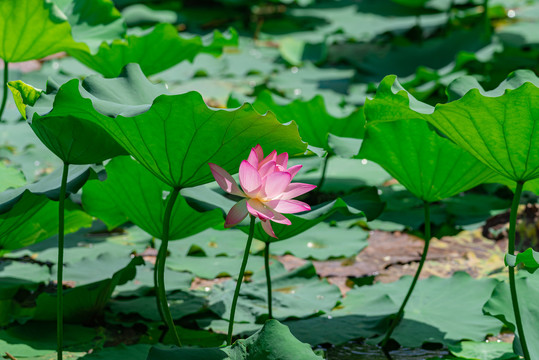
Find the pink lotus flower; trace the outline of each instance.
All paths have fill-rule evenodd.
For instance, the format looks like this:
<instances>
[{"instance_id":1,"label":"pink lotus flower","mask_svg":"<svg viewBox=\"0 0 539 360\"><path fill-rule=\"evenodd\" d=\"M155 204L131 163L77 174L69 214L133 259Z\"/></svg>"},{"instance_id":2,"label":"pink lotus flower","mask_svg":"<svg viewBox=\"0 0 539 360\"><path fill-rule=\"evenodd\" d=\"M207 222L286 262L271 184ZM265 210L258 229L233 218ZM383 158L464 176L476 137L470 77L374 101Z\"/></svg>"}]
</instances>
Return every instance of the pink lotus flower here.
<instances>
[{"instance_id":1,"label":"pink lotus flower","mask_svg":"<svg viewBox=\"0 0 539 360\"><path fill-rule=\"evenodd\" d=\"M291 199L314 189L315 185L300 183L290 183L293 178L303 165L296 165L287 169L288 159L288 153L277 154L275 150L264 158L262 147L258 145L251 150L248 159L241 162L239 170L239 178L242 191L229 173L215 164L209 163L213 175L220 187L227 192L244 198L232 207L226 218L225 227L229 228L239 223L249 214L258 217L261 221L264 231L270 236L277 238L271 226L270 221L287 225L291 224L290 220L281 214L296 213L311 210L310 206L303 202Z\"/></svg>"}]
</instances>

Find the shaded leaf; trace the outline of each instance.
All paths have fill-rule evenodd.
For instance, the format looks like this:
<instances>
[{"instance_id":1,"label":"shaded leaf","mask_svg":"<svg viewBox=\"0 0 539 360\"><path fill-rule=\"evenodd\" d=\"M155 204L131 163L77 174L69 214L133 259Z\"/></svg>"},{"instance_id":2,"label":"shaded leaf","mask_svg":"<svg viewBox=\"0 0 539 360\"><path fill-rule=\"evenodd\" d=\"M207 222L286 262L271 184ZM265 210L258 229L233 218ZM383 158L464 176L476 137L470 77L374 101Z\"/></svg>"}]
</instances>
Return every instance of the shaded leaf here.
<instances>
[{"instance_id":1,"label":"shaded leaf","mask_svg":"<svg viewBox=\"0 0 539 360\"><path fill-rule=\"evenodd\" d=\"M309 263L290 272L286 272L283 265L275 261L271 267L272 285L273 317L282 321L291 318L304 318L318 315L324 312L329 312L337 303L341 297L340 290L335 285L331 285L324 279L319 278L313 265ZM235 317L235 323L257 323L262 319L266 319L268 314L266 280L264 274L261 272L253 275L253 282L242 284ZM209 297L209 309L224 320L228 322L236 281L229 281L219 285L214 286ZM206 326L212 327L211 323Z\"/></svg>"},{"instance_id":2,"label":"shaded leaf","mask_svg":"<svg viewBox=\"0 0 539 360\"><path fill-rule=\"evenodd\" d=\"M233 345L222 348L196 349L197 348L180 348L174 347L166 348L153 346L148 356L148 360L164 360L182 358L196 360L239 359L295 360L322 359L315 355L308 344L302 343L293 336L287 326L283 325L276 320L268 320L260 330L248 338L236 341ZM279 343L279 347L274 345Z\"/></svg>"},{"instance_id":3,"label":"shaded leaf","mask_svg":"<svg viewBox=\"0 0 539 360\"><path fill-rule=\"evenodd\" d=\"M162 238L163 224L163 218L166 206L170 198L168 194L172 189L154 176L141 165L129 157L118 157L113 159L106 165L108 179L102 182L97 180L89 182L84 186L82 199L84 208L91 214L102 219L111 230L129 220L156 238ZM173 208L171 216L169 239L173 240L190 236L217 224L222 223L223 219L219 211L198 212L190 207L181 195L179 196Z\"/></svg>"},{"instance_id":4,"label":"shaded leaf","mask_svg":"<svg viewBox=\"0 0 539 360\"><path fill-rule=\"evenodd\" d=\"M280 255L291 254L297 257L304 259L327 260L332 258L351 257L356 255L368 245L367 239L368 232L358 228L348 229L340 227L333 227L327 224L321 223L302 233L297 235L285 242L278 242L271 245L271 254L276 255Z\"/></svg>"},{"instance_id":5,"label":"shaded leaf","mask_svg":"<svg viewBox=\"0 0 539 360\"><path fill-rule=\"evenodd\" d=\"M116 286L123 284L133 279L136 273L136 266L143 264L144 260L140 257L119 259L108 254L104 254L93 260L84 259L73 266L65 267L64 281L73 283L75 287L64 290L64 320L69 323L83 323L89 321L102 313ZM43 321L54 321L56 317L56 291L54 294L43 292L37 297L35 312L32 319Z\"/></svg>"},{"instance_id":6,"label":"shaded leaf","mask_svg":"<svg viewBox=\"0 0 539 360\"><path fill-rule=\"evenodd\" d=\"M58 205L43 195L36 195L27 190L23 192L16 203L8 210L0 215L0 255L3 255L13 250L19 249L36 243L46 239L58 233ZM79 209L69 200L66 204L65 222L64 231L67 234L75 231L82 227L90 227L92 221L91 217Z\"/></svg>"},{"instance_id":7,"label":"shaded leaf","mask_svg":"<svg viewBox=\"0 0 539 360\"><path fill-rule=\"evenodd\" d=\"M535 339L539 338L539 330L537 326L536 320L539 316L539 304L536 300L539 295L539 277L537 273L524 278L517 278L515 282L520 308L520 312L525 333L529 352L531 358L535 358L539 356L539 344ZM516 333L515 339L513 343L513 351L522 356L522 351L520 348L520 341L518 337L518 330L515 329L515 321L509 286L508 282L504 281L499 283L494 290L491 297L484 305L483 310L486 314L494 317L500 321L512 331Z\"/></svg>"},{"instance_id":8,"label":"shaded leaf","mask_svg":"<svg viewBox=\"0 0 539 360\"><path fill-rule=\"evenodd\" d=\"M97 71L107 77L117 77L128 63L138 63L144 73L148 76L165 70L185 60L192 61L198 53L207 53L216 56L220 55L224 46L236 46L238 42L238 34L232 29L224 34L216 30L211 37L202 38L198 36L186 37L179 36L176 28L170 24L159 24L153 28L140 34L127 35L124 39L113 40L110 44L104 41L100 46L95 54L85 49L70 49L68 53L87 66Z\"/></svg>"},{"instance_id":9,"label":"shaded leaf","mask_svg":"<svg viewBox=\"0 0 539 360\"><path fill-rule=\"evenodd\" d=\"M3 352L7 352L16 357L30 357L50 354L51 353L56 353L56 322L30 322L23 325L14 326L4 330L0 330L0 347ZM64 324L64 345L67 348L77 345L88 343L97 335L95 329L76 325Z\"/></svg>"},{"instance_id":10,"label":"shaded leaf","mask_svg":"<svg viewBox=\"0 0 539 360\"><path fill-rule=\"evenodd\" d=\"M456 345L448 346L452 354L460 358L479 360L511 360L519 358L512 351L512 347L510 343L500 342L492 342L494 341L486 342L463 341Z\"/></svg>"},{"instance_id":11,"label":"shaded leaf","mask_svg":"<svg viewBox=\"0 0 539 360\"><path fill-rule=\"evenodd\" d=\"M332 134L340 137L355 138L359 139L363 137L365 120L362 109L357 110L348 116L340 118L335 117L328 113L323 96L316 96L308 101L304 101L297 99L291 102L287 102L272 96L270 92L264 91L258 95L253 104L254 109L260 113L273 112L277 118L282 124L293 120L298 124L299 132L303 140L312 146L323 148L325 151L332 152L332 150L328 143L328 134Z\"/></svg>"},{"instance_id":12,"label":"shaded leaf","mask_svg":"<svg viewBox=\"0 0 539 360\"><path fill-rule=\"evenodd\" d=\"M419 281L409 303L406 308L403 320L395 330L392 337L403 346L416 347L420 346L425 342L452 344L463 339L469 339L481 342L487 334L498 334L501 325L481 313L481 309L497 284L497 280L489 279L473 279L467 273L458 272L448 279L433 277ZM333 312L334 316L356 315L363 316L392 315L396 313L409 287L412 278L408 275L393 283L384 284L380 283L370 286L364 286L350 291L342 303L342 308ZM382 336L386 330L378 328Z\"/></svg>"},{"instance_id":13,"label":"shaded leaf","mask_svg":"<svg viewBox=\"0 0 539 360\"><path fill-rule=\"evenodd\" d=\"M55 201L59 200L62 173L62 169L57 169L46 176L42 177L39 181L14 189L10 189L0 193L0 214L9 211L13 206L19 202L25 192L30 192L36 195L44 195L48 198ZM100 167L93 167L89 165L70 165L67 179L66 192L68 194L76 193L88 179L92 175L97 176L96 171L100 171Z\"/></svg>"},{"instance_id":14,"label":"shaded leaf","mask_svg":"<svg viewBox=\"0 0 539 360\"><path fill-rule=\"evenodd\" d=\"M120 12L114 7L114 3L109 0L52 0L60 9L65 15L71 27L71 33L75 42L80 43L84 43L91 52L95 53L102 42L116 39L125 36L126 26Z\"/></svg>"},{"instance_id":15,"label":"shaded leaf","mask_svg":"<svg viewBox=\"0 0 539 360\"><path fill-rule=\"evenodd\" d=\"M237 277L239 273L239 268L238 264L241 264L241 257L210 257L188 256L181 256L171 255L167 260L166 267L175 271L186 272L190 272L201 278L208 279L213 279L222 276L228 276ZM246 268L246 273L251 274L257 271L263 271L263 258L256 256L250 257L250 258Z\"/></svg>"},{"instance_id":16,"label":"shaded leaf","mask_svg":"<svg viewBox=\"0 0 539 360\"><path fill-rule=\"evenodd\" d=\"M13 167L8 167L1 163L0 164L0 175L1 173L0 182L0 192L10 188L14 188L22 186L27 182L22 172Z\"/></svg>"}]
</instances>

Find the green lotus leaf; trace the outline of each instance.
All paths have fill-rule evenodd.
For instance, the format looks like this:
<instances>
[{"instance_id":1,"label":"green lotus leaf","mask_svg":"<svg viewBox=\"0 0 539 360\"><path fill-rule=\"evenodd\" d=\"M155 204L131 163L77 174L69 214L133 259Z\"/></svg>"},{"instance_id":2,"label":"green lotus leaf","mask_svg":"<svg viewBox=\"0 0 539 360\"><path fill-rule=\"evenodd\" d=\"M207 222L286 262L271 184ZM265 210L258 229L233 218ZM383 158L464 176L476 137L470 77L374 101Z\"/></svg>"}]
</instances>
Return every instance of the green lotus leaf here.
<instances>
[{"instance_id":1,"label":"green lotus leaf","mask_svg":"<svg viewBox=\"0 0 539 360\"><path fill-rule=\"evenodd\" d=\"M0 265L0 326L4 327L15 321L23 321L31 315L31 310L23 306L16 296L20 291L26 290L32 292L50 281L50 273L48 267L37 264L31 264L4 259Z\"/></svg>"},{"instance_id":2,"label":"green lotus leaf","mask_svg":"<svg viewBox=\"0 0 539 360\"><path fill-rule=\"evenodd\" d=\"M19 249L40 242L58 233L58 204L50 200L45 195L36 195L27 190L23 192L15 203L11 205L7 211L0 214L0 256L1 256L13 250ZM92 218L81 210L69 200L66 205L64 232L69 233L76 231L82 227L87 227L91 226Z\"/></svg>"},{"instance_id":3,"label":"green lotus leaf","mask_svg":"<svg viewBox=\"0 0 539 360\"><path fill-rule=\"evenodd\" d=\"M240 270L238 266L241 262L241 257L229 257L219 256L215 257L193 256L184 256L173 254L167 258L166 267L171 270L179 272L189 272L200 278L207 279L214 279L218 277L227 276L237 278ZM264 264L263 258L259 256L251 256L246 267L246 273L251 274L257 272L263 272ZM245 241L246 237L244 234L242 237L238 237L237 241Z\"/></svg>"},{"instance_id":4,"label":"green lotus leaf","mask_svg":"<svg viewBox=\"0 0 539 360\"><path fill-rule=\"evenodd\" d=\"M528 349L530 358L534 359L539 357L539 342L535 341L539 336L539 330L536 319L539 317L539 303L536 301L539 296L539 272L534 274L530 274L526 277L517 278L515 282L520 306L520 313L524 331L526 335ZM515 329L515 321L510 292L509 286L508 282L500 282L493 291L491 297L484 305L483 310L485 314L495 317L506 325L510 330L515 332L516 336L512 346L515 353L522 355L520 347L520 341L518 337L518 330Z\"/></svg>"},{"instance_id":5,"label":"green lotus leaf","mask_svg":"<svg viewBox=\"0 0 539 360\"><path fill-rule=\"evenodd\" d=\"M64 268L64 281L71 282L75 287L64 290L64 318L67 323L82 323L90 321L102 313L116 286L126 283L136 277L136 266L144 264L144 260L140 257L130 257L127 253L124 259L108 254L102 254L96 259L84 259L73 266ZM56 319L56 294L44 292L37 297L35 312L32 319L40 321L52 321Z\"/></svg>"},{"instance_id":6,"label":"green lotus leaf","mask_svg":"<svg viewBox=\"0 0 539 360\"><path fill-rule=\"evenodd\" d=\"M422 7L430 0L391 0L394 2L401 5L412 7Z\"/></svg>"},{"instance_id":7,"label":"green lotus leaf","mask_svg":"<svg viewBox=\"0 0 539 360\"><path fill-rule=\"evenodd\" d=\"M22 198L23 194L27 191L37 195L44 195L52 200L57 201L60 195L60 186L62 173L62 169L57 169L50 174L42 178L38 181L15 189L10 189L0 193L0 214L7 212ZM66 194L76 193L91 176L98 176L99 167L93 167L89 165L70 165L69 170L66 188Z\"/></svg>"},{"instance_id":8,"label":"green lotus leaf","mask_svg":"<svg viewBox=\"0 0 539 360\"><path fill-rule=\"evenodd\" d=\"M13 93L20 112L25 117L40 140L56 155L63 161L70 164L83 164L98 163L115 156L125 154L125 150L113 140L107 132L93 122L91 118L98 122L107 116L95 112L93 104L97 107L104 102L104 98L92 98L84 88L92 89L96 96L107 96L99 86L95 88L91 76L80 85L75 78L60 87L49 81L47 94L43 92L38 98L36 89L32 89L27 85L19 81L9 83L9 87ZM156 88L151 87L132 99L128 110L135 111L131 108L143 107L145 103L151 102L158 92ZM129 111L124 107L115 107L112 105L108 107L108 115L117 111ZM119 78L113 83L117 88L128 87L123 78ZM124 92L115 94L117 98L124 98L132 94Z\"/></svg>"},{"instance_id":9,"label":"green lotus leaf","mask_svg":"<svg viewBox=\"0 0 539 360\"><path fill-rule=\"evenodd\" d=\"M0 47L0 57L9 62L18 62L41 58L64 50L73 44L70 25L66 17L57 6L48 0L5 0L0 3Z\"/></svg>"},{"instance_id":10,"label":"green lotus leaf","mask_svg":"<svg viewBox=\"0 0 539 360\"><path fill-rule=\"evenodd\" d=\"M375 98L366 102L365 111L367 120L366 133L358 158L366 158L378 163L396 179L418 198L430 202L437 201L454 195L492 179L496 174L463 149L438 134L422 117L432 109L427 105L419 102L406 92L396 80L395 76L388 76L380 84Z\"/></svg>"},{"instance_id":11,"label":"green lotus leaf","mask_svg":"<svg viewBox=\"0 0 539 360\"><path fill-rule=\"evenodd\" d=\"M136 159L156 176L171 187L180 188L196 186L213 181L208 162L217 164L231 173L237 172L242 159L246 159L251 148L259 144L268 152L274 149L280 152L288 152L291 156L305 153L306 145L301 140L295 123L284 125L278 122L273 114L259 115L248 103L237 109L227 110L213 110L206 105L200 94L193 92L177 95L163 95L156 97L151 106L130 106L138 100L128 98L128 94L150 93L153 89L136 63L126 67L125 77L117 79L104 79L97 77L90 77L85 81L90 81L92 86L89 90L93 96L99 97L99 101L93 100L95 110L86 109L86 118L102 127ZM54 107L75 107L84 104L89 105L88 100L77 94L73 94L69 104L56 98ZM116 93L122 90L127 90L127 94L120 98ZM119 116L111 117L123 111ZM108 102L103 99L107 95Z\"/></svg>"},{"instance_id":12,"label":"green lotus leaf","mask_svg":"<svg viewBox=\"0 0 539 360\"><path fill-rule=\"evenodd\" d=\"M104 41L118 38L125 34L125 25L120 13L115 9L112 2L108 0L84 0L80 1L66 0L5 0L0 5L0 14L6 15L0 17L0 57L9 62L18 62L41 58L61 51L74 50L91 53L96 51L98 46Z\"/></svg>"},{"instance_id":13,"label":"green lotus leaf","mask_svg":"<svg viewBox=\"0 0 539 360\"><path fill-rule=\"evenodd\" d=\"M539 253L535 251L531 248L530 248L516 255L506 254L505 261L506 265L514 267L521 264L532 273L536 271L539 267Z\"/></svg>"},{"instance_id":14,"label":"green lotus leaf","mask_svg":"<svg viewBox=\"0 0 539 360\"><path fill-rule=\"evenodd\" d=\"M107 177L105 181L90 181L84 186L82 200L85 210L92 215L102 219L111 230L129 220L156 238L162 238L164 212L169 198L168 194L172 189L154 176L141 165L129 157L122 156L113 159L106 165ZM219 210L204 212L199 212L191 208L182 196L179 196L172 211L169 236L171 240L184 238L223 222L223 218Z\"/></svg>"},{"instance_id":15,"label":"green lotus leaf","mask_svg":"<svg viewBox=\"0 0 539 360\"><path fill-rule=\"evenodd\" d=\"M272 242L285 240L304 232L322 222L338 212L346 216L361 217L366 217L369 221L380 215L385 205L380 199L374 187L368 187L346 197L346 202L341 198L312 207L311 211L298 214L288 214L284 215L293 223L290 225L285 225L276 223L272 223L272 227L278 239L268 236L259 222L255 226L254 237L265 242ZM221 208L226 214L235 203L211 190L201 187L194 189L187 189L182 192L192 206L198 209L204 210L216 208ZM245 234L249 231L248 221L244 220L239 227ZM349 205L353 203L353 207Z\"/></svg>"},{"instance_id":16,"label":"green lotus leaf","mask_svg":"<svg viewBox=\"0 0 539 360\"><path fill-rule=\"evenodd\" d=\"M239 360L244 359L287 360L320 360L322 358L314 354L309 345L301 342L292 335L288 327L273 319L267 321L261 329L247 339L240 339L230 346L219 348L183 348L154 346L150 351L147 360L169 360L182 358L194 360Z\"/></svg>"},{"instance_id":17,"label":"green lotus leaf","mask_svg":"<svg viewBox=\"0 0 539 360\"><path fill-rule=\"evenodd\" d=\"M85 44L86 46L79 44L75 48L88 49L95 54L101 42L110 41L123 37L126 31L126 25L120 12L114 7L114 3L110 0L51 0L65 15L71 27L71 34L75 42Z\"/></svg>"},{"instance_id":18,"label":"green lotus leaf","mask_svg":"<svg viewBox=\"0 0 539 360\"><path fill-rule=\"evenodd\" d=\"M465 272L457 272L450 278L431 277L424 280L420 280L405 310L403 319L391 337L403 346L416 347L420 346L425 342L448 344L453 344L463 339L478 341L482 341L487 334L497 334L501 328L500 324L482 313L481 309L498 283L495 279L474 279ZM406 276L395 282L386 284L380 283L369 286L363 286L349 291L341 306L331 314L333 318L345 316L374 316L395 314L406 294L412 280L412 276ZM378 321L369 331L375 331L383 335L386 329Z\"/></svg>"},{"instance_id":19,"label":"green lotus leaf","mask_svg":"<svg viewBox=\"0 0 539 360\"><path fill-rule=\"evenodd\" d=\"M496 172L515 182L525 182L539 177L539 149L535 145L539 140L539 109L536 100L539 95L539 80L531 71L519 70L510 75L506 81L502 82L498 88L490 92L485 92L477 83L473 84L468 78L457 82L449 87L450 98L455 98L457 94L465 93L460 99L437 106L435 112L424 117L454 142ZM466 88L472 88L466 92Z\"/></svg>"},{"instance_id":20,"label":"green lotus leaf","mask_svg":"<svg viewBox=\"0 0 539 360\"><path fill-rule=\"evenodd\" d=\"M19 170L13 167L8 167L2 163L0 163L0 192L10 188L14 188L22 186L26 183L26 180L23 173Z\"/></svg>"},{"instance_id":21,"label":"green lotus leaf","mask_svg":"<svg viewBox=\"0 0 539 360\"><path fill-rule=\"evenodd\" d=\"M51 356L44 359L56 359L56 322L28 322L23 325L18 325L0 330L0 348L2 352L7 352L13 356L19 358L36 358L39 356ZM78 325L65 324L64 329L64 345L68 348L70 348L90 343L98 334L97 330L90 327ZM86 353L78 353L78 356L84 356Z\"/></svg>"},{"instance_id":22,"label":"green lotus leaf","mask_svg":"<svg viewBox=\"0 0 539 360\"><path fill-rule=\"evenodd\" d=\"M356 227L349 229L342 226L332 226L326 223L321 223L295 236L287 241L276 242L270 246L272 255L283 255L290 254L302 259L327 260L334 258L347 258L354 257L368 245L367 239L369 234L367 231Z\"/></svg>"},{"instance_id":23,"label":"green lotus leaf","mask_svg":"<svg viewBox=\"0 0 539 360\"><path fill-rule=\"evenodd\" d=\"M313 264L309 262L305 265L288 272L281 263L274 261L271 267L273 312L274 318L282 321L289 319L306 318L319 315L323 312L328 312L335 307L341 297L340 290L335 285L329 284L326 279L320 279ZM252 282L242 285L236 310L235 323L255 323L261 319L265 319L268 313L267 302L267 285L264 271L253 273ZM222 319L228 322L236 281L228 281L213 287L208 299L208 308ZM208 327L213 328L211 322Z\"/></svg>"},{"instance_id":24,"label":"green lotus leaf","mask_svg":"<svg viewBox=\"0 0 539 360\"><path fill-rule=\"evenodd\" d=\"M200 36L186 37L179 36L176 28L170 24L159 24L153 28L140 34L127 35L125 39L116 39L110 43L102 42L96 53L83 49L74 48L68 50L69 54L87 66L97 71L107 77L115 77L119 75L124 67L130 63L138 63L147 76L163 71L185 60L192 61L198 53L206 53L216 56L220 55L224 46L238 46L238 35L235 30L231 29L226 33L222 33L216 30L211 37L200 38Z\"/></svg>"},{"instance_id":25,"label":"green lotus leaf","mask_svg":"<svg viewBox=\"0 0 539 360\"><path fill-rule=\"evenodd\" d=\"M147 110L155 98L166 91L163 86L153 85L142 75L136 66L126 67L124 74L118 78L101 83L99 77L90 76L80 83L74 79L60 86L49 81L47 93L41 92L19 81L11 82L9 86L13 93L19 110L23 116L27 118L33 130L43 143L61 159L71 164L96 163L118 155L125 154L125 150L113 140L107 132L94 123L109 116L116 116L121 113L126 114L137 114ZM94 108L99 109L101 113L94 111ZM133 71L136 75L132 76Z\"/></svg>"},{"instance_id":26,"label":"green lotus leaf","mask_svg":"<svg viewBox=\"0 0 539 360\"><path fill-rule=\"evenodd\" d=\"M519 358L517 355L512 352L512 347L510 343L502 342L493 342L495 341L485 342L463 341L456 345L448 346L451 353L461 359L488 360L515 360Z\"/></svg>"},{"instance_id":27,"label":"green lotus leaf","mask_svg":"<svg viewBox=\"0 0 539 360\"><path fill-rule=\"evenodd\" d=\"M364 212L348 205L341 199L339 198L333 201L313 207L311 211L299 214L288 214L284 215L293 223L290 225L286 225L275 223L271 223L277 239L270 237L263 229L261 224L257 223L255 228L254 237L265 242L272 242L286 240L306 231L325 220L334 214L338 212L347 216L362 217L366 216ZM239 228L248 234L248 227L244 226ZM384 208L382 203L379 204Z\"/></svg>"},{"instance_id":28,"label":"green lotus leaf","mask_svg":"<svg viewBox=\"0 0 539 360\"><path fill-rule=\"evenodd\" d=\"M157 322L161 320L159 312L155 305L156 301L155 297L151 296L144 296L131 299L122 300L116 299L109 304L110 310L114 315L122 314L126 315L133 314L142 318ZM206 298L196 293L175 290L173 294L167 297L172 316L174 320L178 320L186 316L195 314L206 310L207 304ZM178 275L175 272L174 277ZM189 290L188 286L185 290Z\"/></svg>"},{"instance_id":29,"label":"green lotus leaf","mask_svg":"<svg viewBox=\"0 0 539 360\"><path fill-rule=\"evenodd\" d=\"M360 139L363 138L365 121L362 109L357 110L345 117L339 118L330 115L327 111L323 96L316 96L308 101L303 101L298 99L291 102L287 102L277 98L272 97L271 92L265 91L260 93L252 105L260 113L264 113L270 111L274 113L277 118L282 124L294 120L298 125L300 135L305 142L312 146L323 148L326 152L334 153L328 142L328 135L331 134L341 137Z\"/></svg>"}]
</instances>

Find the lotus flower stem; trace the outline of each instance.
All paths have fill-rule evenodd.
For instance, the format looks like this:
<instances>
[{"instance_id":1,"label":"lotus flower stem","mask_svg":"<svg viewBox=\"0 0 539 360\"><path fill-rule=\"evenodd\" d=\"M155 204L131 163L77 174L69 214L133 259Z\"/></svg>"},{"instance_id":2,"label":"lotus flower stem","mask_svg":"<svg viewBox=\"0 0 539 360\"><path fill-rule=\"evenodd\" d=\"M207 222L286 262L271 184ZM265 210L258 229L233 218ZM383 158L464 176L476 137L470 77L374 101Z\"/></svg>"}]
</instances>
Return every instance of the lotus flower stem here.
<instances>
[{"instance_id":1,"label":"lotus flower stem","mask_svg":"<svg viewBox=\"0 0 539 360\"><path fill-rule=\"evenodd\" d=\"M162 241L157 255L155 271L157 272L157 287L156 291L157 293L158 309L160 309L160 313L163 317L162 319L168 329L166 330L173 332L175 340L177 346L181 347L182 346L167 302L164 278L165 264L166 260L169 236L170 220L173 208L180 191L180 188L174 188L172 192L170 193L163 218L163 228Z\"/></svg>"},{"instance_id":2,"label":"lotus flower stem","mask_svg":"<svg viewBox=\"0 0 539 360\"><path fill-rule=\"evenodd\" d=\"M162 321L166 323L165 319L166 319L164 314L163 311L161 302L159 296L157 295L158 293L157 289L159 288L158 273L157 269L158 267L159 259L156 255L156 260L154 266L154 270L153 274L154 278L154 286L156 293L156 299L158 312ZM154 246L155 248L155 243ZM161 338L160 341L162 340Z\"/></svg>"},{"instance_id":3,"label":"lotus flower stem","mask_svg":"<svg viewBox=\"0 0 539 360\"><path fill-rule=\"evenodd\" d=\"M4 61L4 68L3 75L4 73L3 80L3 93L2 102L0 106L0 122L1 122L3 114L7 101L7 95L8 89L7 85L8 81L8 61Z\"/></svg>"},{"instance_id":4,"label":"lotus flower stem","mask_svg":"<svg viewBox=\"0 0 539 360\"><path fill-rule=\"evenodd\" d=\"M241 266L237 282L235 289L233 300L230 313L230 317L229 321L228 332L227 345L231 345L232 341L234 320L236 307L239 294L245 271L253 238L254 232L255 220L256 218L250 214L250 225L248 238L245 249Z\"/></svg>"},{"instance_id":5,"label":"lotus flower stem","mask_svg":"<svg viewBox=\"0 0 539 360\"><path fill-rule=\"evenodd\" d=\"M271 277L269 263L269 256L270 252L269 245L270 247L270 242L266 242L265 245L264 260L265 258L265 270L267 287L268 307L268 318L271 319L273 318L272 311L272 292Z\"/></svg>"},{"instance_id":6,"label":"lotus flower stem","mask_svg":"<svg viewBox=\"0 0 539 360\"><path fill-rule=\"evenodd\" d=\"M64 162L61 182L59 199L58 228L58 245L57 268L57 359L59 360L63 359L63 285L64 241L64 213L67 182L69 167L68 163Z\"/></svg>"},{"instance_id":7,"label":"lotus flower stem","mask_svg":"<svg viewBox=\"0 0 539 360\"><path fill-rule=\"evenodd\" d=\"M323 162L322 174L318 185L317 187L317 191L320 192L323 185L325 181L328 163L330 157L329 153L325 158Z\"/></svg>"},{"instance_id":8,"label":"lotus flower stem","mask_svg":"<svg viewBox=\"0 0 539 360\"><path fill-rule=\"evenodd\" d=\"M518 300L515 279L514 267L509 266L509 278L510 290L516 325L521 345L525 360L531 360L528 350L521 318L520 313ZM517 182L510 213L510 224L508 238L509 239L508 246L508 254L514 255L515 248L516 226L518 210L519 205L524 182Z\"/></svg>"},{"instance_id":9,"label":"lotus flower stem","mask_svg":"<svg viewBox=\"0 0 539 360\"><path fill-rule=\"evenodd\" d=\"M387 343L391 336L393 332L403 318L405 306L410 298L413 291L417 282L423 266L426 259L430 242L431 236L430 209L430 203L425 201L424 204L425 235L424 240L424 246L423 251L418 268L414 276L413 280L401 306L392 322L390 327L381 343L380 344L385 352L387 349Z\"/></svg>"}]
</instances>

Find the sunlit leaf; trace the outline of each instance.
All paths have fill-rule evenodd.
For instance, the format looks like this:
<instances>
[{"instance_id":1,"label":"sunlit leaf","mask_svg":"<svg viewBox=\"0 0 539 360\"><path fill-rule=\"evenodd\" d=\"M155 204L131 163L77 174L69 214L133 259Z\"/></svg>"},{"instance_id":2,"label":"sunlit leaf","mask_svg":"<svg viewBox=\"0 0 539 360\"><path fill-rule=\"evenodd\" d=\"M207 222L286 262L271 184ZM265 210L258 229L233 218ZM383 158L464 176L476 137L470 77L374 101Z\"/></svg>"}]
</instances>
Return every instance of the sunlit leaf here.
<instances>
[{"instance_id":1,"label":"sunlit leaf","mask_svg":"<svg viewBox=\"0 0 539 360\"><path fill-rule=\"evenodd\" d=\"M516 255L506 254L505 261L508 266L514 267L520 265L524 266L527 269L532 272L535 272L539 267L539 253L535 251L531 248L528 249Z\"/></svg>"},{"instance_id":2,"label":"sunlit leaf","mask_svg":"<svg viewBox=\"0 0 539 360\"><path fill-rule=\"evenodd\" d=\"M539 109L535 100L539 95L539 80L531 71L519 70L510 75L499 87L489 92L485 92L482 88L468 78L457 81L454 85L450 85L448 92L463 95L460 99L442 105L438 105L433 113L424 117L431 123L444 133L447 137L498 173L514 181L522 182L539 177L539 150L535 145L539 140Z\"/></svg>"},{"instance_id":3,"label":"sunlit leaf","mask_svg":"<svg viewBox=\"0 0 539 360\"><path fill-rule=\"evenodd\" d=\"M65 50L69 46L73 46L73 40L71 36L71 28L65 16L58 7L50 1L44 0L5 0L0 3L0 47L0 57L9 62L18 62L40 58Z\"/></svg>"},{"instance_id":4,"label":"sunlit leaf","mask_svg":"<svg viewBox=\"0 0 539 360\"><path fill-rule=\"evenodd\" d=\"M422 117L424 113L412 111L410 107L427 112L432 110L428 105L420 103L403 90L392 75L382 81L373 100L368 101L365 106L367 121L366 134L358 157L372 160L383 166L388 172L418 198L430 202L437 201L464 191L489 180L496 175L467 152L437 133Z\"/></svg>"}]
</instances>

